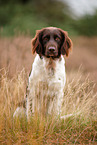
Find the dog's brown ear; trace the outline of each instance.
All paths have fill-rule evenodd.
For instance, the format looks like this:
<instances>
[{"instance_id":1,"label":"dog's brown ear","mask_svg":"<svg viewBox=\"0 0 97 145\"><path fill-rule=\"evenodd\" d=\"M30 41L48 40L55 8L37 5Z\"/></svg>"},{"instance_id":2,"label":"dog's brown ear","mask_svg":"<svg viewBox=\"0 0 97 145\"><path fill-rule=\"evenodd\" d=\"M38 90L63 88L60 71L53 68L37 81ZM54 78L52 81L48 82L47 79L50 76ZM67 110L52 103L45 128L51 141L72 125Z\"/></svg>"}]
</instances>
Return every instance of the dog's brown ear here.
<instances>
[{"instance_id":1,"label":"dog's brown ear","mask_svg":"<svg viewBox=\"0 0 97 145\"><path fill-rule=\"evenodd\" d=\"M41 36L42 30L37 30L36 33L35 37L33 38L31 42L32 46L32 52L34 55L35 52L41 55L42 51L42 46L40 38Z\"/></svg>"},{"instance_id":2,"label":"dog's brown ear","mask_svg":"<svg viewBox=\"0 0 97 145\"><path fill-rule=\"evenodd\" d=\"M72 51L72 45L73 47L72 40L68 37L68 33L65 31L61 29L60 29L62 36L63 44L62 42L61 50L61 54L64 55L68 56L70 51L71 49Z\"/></svg>"}]
</instances>

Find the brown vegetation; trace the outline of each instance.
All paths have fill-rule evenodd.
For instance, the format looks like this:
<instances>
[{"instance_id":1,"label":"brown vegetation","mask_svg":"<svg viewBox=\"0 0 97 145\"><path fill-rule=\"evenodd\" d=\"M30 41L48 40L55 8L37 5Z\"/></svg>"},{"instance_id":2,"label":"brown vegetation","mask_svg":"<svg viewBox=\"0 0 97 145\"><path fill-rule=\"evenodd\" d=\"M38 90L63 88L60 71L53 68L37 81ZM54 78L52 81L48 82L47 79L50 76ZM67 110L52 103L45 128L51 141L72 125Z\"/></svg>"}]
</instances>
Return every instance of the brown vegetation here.
<instances>
[{"instance_id":1,"label":"brown vegetation","mask_svg":"<svg viewBox=\"0 0 97 145\"><path fill-rule=\"evenodd\" d=\"M25 68L27 71L28 72L30 71L31 67L34 57L33 55L32 57L31 46L31 39L33 39L29 37L19 36L20 37L6 38L0 38L0 69L5 68L7 68L10 76L15 76L13 75L18 71L22 70L22 68ZM94 80L97 80L97 37L92 38L82 37L75 37L77 38L72 38L73 42L73 50L71 55L67 58L66 59L66 70L71 72L71 70L78 70L80 66L81 66L84 73L89 73Z\"/></svg>"},{"instance_id":2,"label":"brown vegetation","mask_svg":"<svg viewBox=\"0 0 97 145\"><path fill-rule=\"evenodd\" d=\"M34 57L31 52L31 38L29 37L19 36L21 37L7 38L0 38L0 144L25 144L30 145L47 144L94 144L96 145L97 141L97 104L96 106L97 98L97 87L94 92L95 83L89 80L97 81L97 43L96 38L87 38L83 37L73 38L72 37L74 45L73 51L69 58L66 59L67 82L64 91L64 99L63 106L62 110L64 115L73 113L75 115L70 117L65 120L60 120L60 118L54 118L51 116L48 118L38 117L32 118L32 122L29 124L25 118L17 118L13 119L13 113L17 106L17 103L21 101L25 96L25 90L27 82L28 74L31 68ZM87 77L88 73L90 75Z\"/></svg>"},{"instance_id":3,"label":"brown vegetation","mask_svg":"<svg viewBox=\"0 0 97 145\"><path fill-rule=\"evenodd\" d=\"M97 108L96 104L97 100L97 95L93 91L94 85L91 81L90 82L88 77L82 81L82 76L80 72L74 72L70 74L68 72L68 77L66 85L64 92L64 98L62 110L63 114L74 114L73 116L69 117L66 119L61 120L60 118L54 118L54 116L48 116L48 118L44 118L43 116L37 116L37 113L32 119L30 123L28 123L25 116L23 116L20 118L13 118L13 114L17 106L17 103L21 101L21 100L25 98L25 93L26 75L24 70L23 70L12 78L13 79L9 79L5 70L0 80L0 144L20 144L18 145L25 144L29 145L48 144L46 145L53 144L96 144L96 140L97 136L96 132L97 126L97 114L96 112Z\"/></svg>"}]
</instances>

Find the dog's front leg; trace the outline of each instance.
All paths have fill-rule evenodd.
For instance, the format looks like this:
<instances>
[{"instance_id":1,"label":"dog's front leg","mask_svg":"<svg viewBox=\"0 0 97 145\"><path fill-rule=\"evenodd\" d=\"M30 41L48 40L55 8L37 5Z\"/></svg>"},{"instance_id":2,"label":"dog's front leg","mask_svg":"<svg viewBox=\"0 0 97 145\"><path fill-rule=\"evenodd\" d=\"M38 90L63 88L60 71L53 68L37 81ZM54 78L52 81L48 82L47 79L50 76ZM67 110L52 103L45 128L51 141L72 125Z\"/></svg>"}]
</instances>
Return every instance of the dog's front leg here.
<instances>
[{"instance_id":1,"label":"dog's front leg","mask_svg":"<svg viewBox=\"0 0 97 145\"><path fill-rule=\"evenodd\" d=\"M63 94L60 95L59 93L58 98L56 104L56 111L58 115L60 115L62 111L62 107L61 109L62 106L63 96Z\"/></svg>"},{"instance_id":2,"label":"dog's front leg","mask_svg":"<svg viewBox=\"0 0 97 145\"><path fill-rule=\"evenodd\" d=\"M29 121L31 117L31 101L30 96L27 96L27 100L26 109L27 120Z\"/></svg>"}]
</instances>

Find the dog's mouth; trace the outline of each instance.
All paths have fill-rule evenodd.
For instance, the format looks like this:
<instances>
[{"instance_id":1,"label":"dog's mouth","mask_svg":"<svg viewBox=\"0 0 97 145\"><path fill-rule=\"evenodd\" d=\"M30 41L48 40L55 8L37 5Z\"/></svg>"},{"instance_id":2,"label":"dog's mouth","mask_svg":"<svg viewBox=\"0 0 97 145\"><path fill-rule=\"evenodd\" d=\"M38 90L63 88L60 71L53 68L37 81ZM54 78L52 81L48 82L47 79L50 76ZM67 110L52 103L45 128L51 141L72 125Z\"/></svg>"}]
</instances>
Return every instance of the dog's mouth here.
<instances>
[{"instance_id":1,"label":"dog's mouth","mask_svg":"<svg viewBox=\"0 0 97 145\"><path fill-rule=\"evenodd\" d=\"M49 58L51 57L54 58L55 56L55 59L58 55L58 53L56 52L52 53L48 52L47 53L45 56Z\"/></svg>"},{"instance_id":2,"label":"dog's mouth","mask_svg":"<svg viewBox=\"0 0 97 145\"><path fill-rule=\"evenodd\" d=\"M53 56L57 56L57 52L47 52L47 55L52 57Z\"/></svg>"},{"instance_id":3,"label":"dog's mouth","mask_svg":"<svg viewBox=\"0 0 97 145\"><path fill-rule=\"evenodd\" d=\"M46 50L45 55L48 57L57 57L58 54L57 49L55 46L49 46Z\"/></svg>"}]
</instances>

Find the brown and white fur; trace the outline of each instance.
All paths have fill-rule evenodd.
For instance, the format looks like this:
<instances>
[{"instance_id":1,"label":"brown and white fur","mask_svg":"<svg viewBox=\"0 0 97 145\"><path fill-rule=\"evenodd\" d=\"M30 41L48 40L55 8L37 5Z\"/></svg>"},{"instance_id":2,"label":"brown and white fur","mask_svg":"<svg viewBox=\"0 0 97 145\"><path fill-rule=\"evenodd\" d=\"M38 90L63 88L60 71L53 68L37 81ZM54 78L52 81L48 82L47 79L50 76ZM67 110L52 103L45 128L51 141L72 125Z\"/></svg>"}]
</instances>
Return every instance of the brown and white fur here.
<instances>
[{"instance_id":1,"label":"brown and white fur","mask_svg":"<svg viewBox=\"0 0 97 145\"><path fill-rule=\"evenodd\" d=\"M64 92L64 88L66 81L65 65L65 61L63 55L69 56L69 51L70 51L72 47L72 42L70 38L68 36L67 32L59 28L53 27L49 27L38 30L37 31L35 36L32 40L32 51L34 55L35 51L37 54L34 61L32 65L32 69L29 77L27 90L26 107L26 111L27 119L29 120L30 117L36 112L40 114L41 113L45 115L50 114L58 115L61 113L61 109ZM14 114L14 116L20 111L22 112L21 108L19 107L18 107Z\"/></svg>"}]
</instances>

